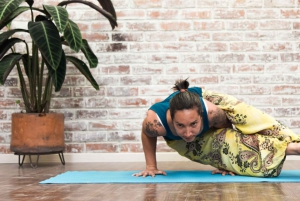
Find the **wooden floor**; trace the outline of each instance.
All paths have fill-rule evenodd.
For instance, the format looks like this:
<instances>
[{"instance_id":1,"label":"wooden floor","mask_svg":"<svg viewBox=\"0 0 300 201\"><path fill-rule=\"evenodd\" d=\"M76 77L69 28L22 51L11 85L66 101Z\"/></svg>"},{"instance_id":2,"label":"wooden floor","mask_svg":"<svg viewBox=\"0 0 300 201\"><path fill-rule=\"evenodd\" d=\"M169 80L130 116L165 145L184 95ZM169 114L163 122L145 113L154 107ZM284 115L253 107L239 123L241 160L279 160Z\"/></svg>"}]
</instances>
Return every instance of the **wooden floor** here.
<instances>
[{"instance_id":1,"label":"wooden floor","mask_svg":"<svg viewBox=\"0 0 300 201\"><path fill-rule=\"evenodd\" d=\"M300 183L223 183L218 184L210 183L185 183L163 184L84 184L62 185L55 185L51 184L43 185L39 184L39 182L66 171L83 170L142 170L144 167L144 163L67 163L65 166L59 163L41 164L35 169L31 168L29 164L25 164L20 169L17 163L15 164L0 164L0 176L1 174L0 187L1 191L0 196L1 201L11 200L16 201L34 201L38 200L49 201L129 201L201 201L236 201L240 200L245 201L296 201L300 200ZM190 162L161 162L159 165L160 169L167 170L212 170L211 166L205 166ZM294 161L290 160L285 163L284 169L300 169L300 161Z\"/></svg>"}]
</instances>

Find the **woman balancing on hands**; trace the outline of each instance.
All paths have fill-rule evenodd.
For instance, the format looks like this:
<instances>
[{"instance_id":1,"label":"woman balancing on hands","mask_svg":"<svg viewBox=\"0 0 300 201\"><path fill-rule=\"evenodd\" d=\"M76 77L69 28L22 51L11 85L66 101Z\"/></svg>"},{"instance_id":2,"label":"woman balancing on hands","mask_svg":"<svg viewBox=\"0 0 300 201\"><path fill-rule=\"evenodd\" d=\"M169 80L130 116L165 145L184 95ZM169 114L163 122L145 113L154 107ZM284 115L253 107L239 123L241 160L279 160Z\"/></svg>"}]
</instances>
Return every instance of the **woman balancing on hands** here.
<instances>
[{"instance_id":1,"label":"woman balancing on hands","mask_svg":"<svg viewBox=\"0 0 300 201\"><path fill-rule=\"evenodd\" d=\"M139 173L135 173L134 176L154 176L157 174L167 175L165 172L157 168L156 154L156 144L158 136L163 136L167 144L181 155L195 162L210 165L216 168L212 173L218 173L222 174L255 176L260 177L275 177L280 174L286 155L300 155L300 136L299 136L267 114L229 95L222 94L204 90L198 87L194 87L188 88L189 83L186 79L182 81L177 81L174 87L176 91L163 101L155 104L151 106L143 123L142 130L142 141L146 162L146 169Z\"/></svg>"}]
</instances>

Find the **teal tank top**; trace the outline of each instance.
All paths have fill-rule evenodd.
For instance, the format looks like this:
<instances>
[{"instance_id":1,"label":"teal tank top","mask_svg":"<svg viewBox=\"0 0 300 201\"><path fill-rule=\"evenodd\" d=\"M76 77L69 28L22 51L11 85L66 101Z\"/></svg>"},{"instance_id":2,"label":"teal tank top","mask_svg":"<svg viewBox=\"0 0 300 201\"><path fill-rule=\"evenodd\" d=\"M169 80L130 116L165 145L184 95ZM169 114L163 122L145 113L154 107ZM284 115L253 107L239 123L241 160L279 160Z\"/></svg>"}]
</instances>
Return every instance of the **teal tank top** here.
<instances>
[{"instance_id":1,"label":"teal tank top","mask_svg":"<svg viewBox=\"0 0 300 201\"><path fill-rule=\"evenodd\" d=\"M162 136L166 139L165 140L171 141L169 140L182 140L182 138L178 136L173 135L168 125L166 115L167 111L169 108L169 103L172 97L181 92L177 91L173 93L168 97L164 100L160 102L156 103L149 108L149 110L153 110L157 114L161 121L163 125L166 130L166 136ZM206 132L209 128L209 124L208 117L206 109L202 96L202 89L198 87L192 87L187 89L189 90L187 91L193 92L199 95L200 100L202 104L203 116L203 131L196 136L199 136Z\"/></svg>"}]
</instances>

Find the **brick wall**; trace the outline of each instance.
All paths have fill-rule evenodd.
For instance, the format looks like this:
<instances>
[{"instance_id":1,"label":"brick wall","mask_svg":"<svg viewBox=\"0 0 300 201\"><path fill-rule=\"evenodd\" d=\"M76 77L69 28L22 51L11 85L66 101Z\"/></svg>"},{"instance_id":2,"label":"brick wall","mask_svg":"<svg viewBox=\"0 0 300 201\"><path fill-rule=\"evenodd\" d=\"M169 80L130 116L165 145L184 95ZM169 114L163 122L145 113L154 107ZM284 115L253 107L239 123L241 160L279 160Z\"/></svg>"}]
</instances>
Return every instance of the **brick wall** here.
<instances>
[{"instance_id":1,"label":"brick wall","mask_svg":"<svg viewBox=\"0 0 300 201\"><path fill-rule=\"evenodd\" d=\"M253 105L274 116L300 134L300 71L299 67L300 53L300 0L141 0L112 0L117 12L119 27L112 32L108 21L86 7L69 6L70 17L79 24L84 38L88 39L99 60L98 68L91 70L100 86L100 91L95 91L78 71L73 66L69 65L64 86L61 92L54 94L51 110L65 113L65 125L66 153L101 153L142 152L140 137L141 124L148 107L155 102L162 99L172 92L170 89L176 79L189 77L191 85L200 86L205 88L231 94ZM11 112L18 112L22 109L14 102L21 99L17 74L12 73L4 86L0 88L0 153L9 153ZM160 138L158 151L171 151ZM34 4L57 4L57 0L44 0ZM27 26L21 17L18 24L13 26Z\"/></svg>"}]
</instances>

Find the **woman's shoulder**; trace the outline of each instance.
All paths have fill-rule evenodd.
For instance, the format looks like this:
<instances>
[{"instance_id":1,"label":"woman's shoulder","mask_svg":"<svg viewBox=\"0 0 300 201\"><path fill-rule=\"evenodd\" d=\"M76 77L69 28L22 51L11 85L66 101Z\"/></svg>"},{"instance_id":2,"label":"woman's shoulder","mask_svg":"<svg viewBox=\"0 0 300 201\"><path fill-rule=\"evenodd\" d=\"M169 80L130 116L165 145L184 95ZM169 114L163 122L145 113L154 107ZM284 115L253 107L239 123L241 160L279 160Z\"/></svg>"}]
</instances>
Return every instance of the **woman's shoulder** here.
<instances>
[{"instance_id":1,"label":"woman's shoulder","mask_svg":"<svg viewBox=\"0 0 300 201\"><path fill-rule=\"evenodd\" d=\"M143 123L142 129L145 134L150 137L166 136L166 131L163 124L162 124L160 119L156 112L152 110L148 110L147 115L144 120Z\"/></svg>"}]
</instances>

